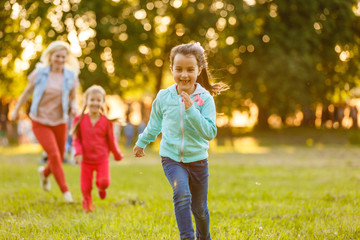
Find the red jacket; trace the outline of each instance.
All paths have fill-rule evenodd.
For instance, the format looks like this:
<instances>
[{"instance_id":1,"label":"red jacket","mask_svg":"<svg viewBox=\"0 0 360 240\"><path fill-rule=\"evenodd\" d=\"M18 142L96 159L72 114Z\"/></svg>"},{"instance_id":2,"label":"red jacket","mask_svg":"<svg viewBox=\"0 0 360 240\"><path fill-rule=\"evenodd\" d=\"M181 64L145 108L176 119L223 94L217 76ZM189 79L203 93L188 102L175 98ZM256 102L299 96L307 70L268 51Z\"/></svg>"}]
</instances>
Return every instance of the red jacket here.
<instances>
[{"instance_id":1,"label":"red jacket","mask_svg":"<svg viewBox=\"0 0 360 240\"><path fill-rule=\"evenodd\" d=\"M85 113L82 119L77 130L76 136L73 142L73 145L75 149L75 155L82 155L84 163L93 164L98 164L104 161L108 161L110 150L113 154L116 161L122 160L123 156L118 147L118 145L114 136L112 122L108 120L105 116L101 115L99 119L94 126L92 126L89 115ZM80 116L76 116L73 123L73 127L80 120Z\"/></svg>"}]
</instances>

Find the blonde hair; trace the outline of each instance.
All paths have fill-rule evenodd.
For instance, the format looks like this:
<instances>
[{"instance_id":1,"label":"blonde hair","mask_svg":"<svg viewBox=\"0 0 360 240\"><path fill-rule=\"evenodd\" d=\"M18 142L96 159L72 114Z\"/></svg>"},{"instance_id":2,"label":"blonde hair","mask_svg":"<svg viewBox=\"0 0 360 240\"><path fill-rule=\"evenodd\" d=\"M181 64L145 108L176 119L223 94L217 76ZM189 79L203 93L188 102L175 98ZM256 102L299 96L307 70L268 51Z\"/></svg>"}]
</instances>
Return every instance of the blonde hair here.
<instances>
[{"instance_id":1,"label":"blonde hair","mask_svg":"<svg viewBox=\"0 0 360 240\"><path fill-rule=\"evenodd\" d=\"M84 92L83 99L83 105L80 117L78 123L77 121L70 132L72 134L76 134L77 131L80 123L84 115L87 108L87 104L88 98L91 94L95 93L99 93L102 95L104 104L100 109L100 113L104 115L107 119L107 109L103 106L106 106L105 101L106 97L106 93L104 89L99 85L92 85Z\"/></svg>"},{"instance_id":2,"label":"blonde hair","mask_svg":"<svg viewBox=\"0 0 360 240\"><path fill-rule=\"evenodd\" d=\"M202 70L200 74L197 78L197 83L198 83L207 90L209 91L212 96L220 95L218 94L229 89L229 87L226 83L220 82L211 85L210 78L211 80L211 75L208 70L208 65L204 50L199 43L191 43L185 44L178 45L172 48L170 55L170 64L172 68L174 59L177 54L181 54L185 56L189 55L193 55L196 59L199 67L202 67Z\"/></svg>"},{"instance_id":3,"label":"blonde hair","mask_svg":"<svg viewBox=\"0 0 360 240\"><path fill-rule=\"evenodd\" d=\"M66 50L67 52L67 59L65 63L65 67L73 71L78 74L80 73L80 69L78 60L73 54L71 51L70 46L67 42L61 41L52 41L48 46L43 52L40 58L40 60L36 65L37 69L39 67L46 67L50 66L50 58L53 53L60 50Z\"/></svg>"}]
</instances>

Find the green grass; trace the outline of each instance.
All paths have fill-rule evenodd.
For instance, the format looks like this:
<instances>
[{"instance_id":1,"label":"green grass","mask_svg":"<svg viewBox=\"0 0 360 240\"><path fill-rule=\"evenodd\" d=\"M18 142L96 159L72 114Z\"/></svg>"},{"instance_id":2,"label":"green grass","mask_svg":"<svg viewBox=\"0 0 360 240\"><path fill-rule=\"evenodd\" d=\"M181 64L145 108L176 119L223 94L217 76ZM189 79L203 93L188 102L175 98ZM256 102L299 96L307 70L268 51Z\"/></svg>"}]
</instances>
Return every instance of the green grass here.
<instances>
[{"instance_id":1,"label":"green grass","mask_svg":"<svg viewBox=\"0 0 360 240\"><path fill-rule=\"evenodd\" d=\"M315 141L309 146L307 137L295 144L260 144L264 136L247 136L246 138L234 139L237 145L225 143L221 146L212 148L209 161L210 169L209 198L208 202L211 218L211 234L214 239L360 239L360 157L360 148L341 143L338 138L333 142L322 143ZM62 195L51 176L52 190L46 193L40 188L37 170L37 162L40 157L40 148L31 146L0 148L0 239L179 239L173 208L171 189L162 171L160 160L156 152L147 148L147 157L140 159L133 158L130 149L124 151L127 157L120 163L111 160L111 183L106 200L100 200L94 188L93 195L96 211L87 215L82 212L78 166L64 165L66 178L75 200L74 204L65 204Z\"/></svg>"}]
</instances>

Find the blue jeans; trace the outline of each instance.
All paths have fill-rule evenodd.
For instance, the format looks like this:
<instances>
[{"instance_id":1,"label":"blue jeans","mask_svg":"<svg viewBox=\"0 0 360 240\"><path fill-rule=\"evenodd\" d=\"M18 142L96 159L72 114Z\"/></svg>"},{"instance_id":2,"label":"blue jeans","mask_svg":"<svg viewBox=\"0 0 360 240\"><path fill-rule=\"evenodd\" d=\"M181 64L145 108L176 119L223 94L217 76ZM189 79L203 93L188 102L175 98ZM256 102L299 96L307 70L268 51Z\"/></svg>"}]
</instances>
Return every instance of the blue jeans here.
<instances>
[{"instance_id":1,"label":"blue jeans","mask_svg":"<svg viewBox=\"0 0 360 240\"><path fill-rule=\"evenodd\" d=\"M210 240L210 231L209 233L210 219L207 205L208 183L208 163L207 159L190 163L185 163L177 162L167 157L162 157L162 165L166 176L173 189L173 198L176 218L181 240L182 239L194 239L194 228L193 228L191 212L193 213L195 219L196 229L196 239L206 240Z\"/></svg>"}]
</instances>

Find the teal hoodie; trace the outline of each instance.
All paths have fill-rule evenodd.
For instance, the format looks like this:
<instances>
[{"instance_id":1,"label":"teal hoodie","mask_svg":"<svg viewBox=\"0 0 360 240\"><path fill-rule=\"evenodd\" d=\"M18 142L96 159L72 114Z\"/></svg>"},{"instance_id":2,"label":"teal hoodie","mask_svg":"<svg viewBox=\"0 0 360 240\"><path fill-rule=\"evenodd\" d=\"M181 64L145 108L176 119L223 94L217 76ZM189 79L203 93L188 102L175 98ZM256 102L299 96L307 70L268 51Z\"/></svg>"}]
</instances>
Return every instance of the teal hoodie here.
<instances>
[{"instance_id":1,"label":"teal hoodie","mask_svg":"<svg viewBox=\"0 0 360 240\"><path fill-rule=\"evenodd\" d=\"M164 157L168 157L176 161L187 163L202 160L208 158L209 141L215 138L217 132L216 123L216 110L214 100L210 93L199 84L196 84L196 89L190 96L194 103L186 111L181 96L177 92L175 84L166 89L160 90L152 105L150 119L143 133L139 135L136 145L141 148L145 148L147 144L154 141L160 132L162 133L162 139L160 145L160 155ZM197 95L204 101L201 106L201 101L193 101Z\"/></svg>"}]
</instances>

